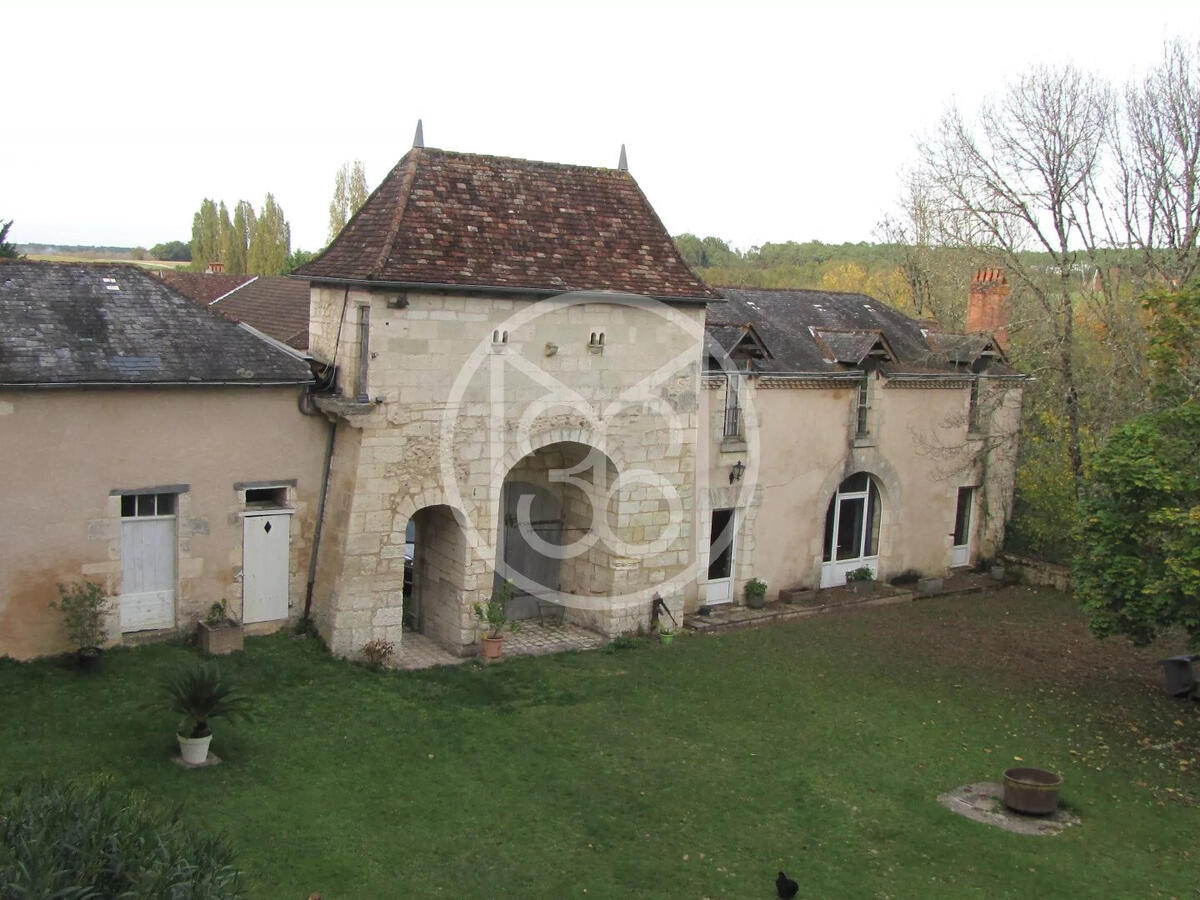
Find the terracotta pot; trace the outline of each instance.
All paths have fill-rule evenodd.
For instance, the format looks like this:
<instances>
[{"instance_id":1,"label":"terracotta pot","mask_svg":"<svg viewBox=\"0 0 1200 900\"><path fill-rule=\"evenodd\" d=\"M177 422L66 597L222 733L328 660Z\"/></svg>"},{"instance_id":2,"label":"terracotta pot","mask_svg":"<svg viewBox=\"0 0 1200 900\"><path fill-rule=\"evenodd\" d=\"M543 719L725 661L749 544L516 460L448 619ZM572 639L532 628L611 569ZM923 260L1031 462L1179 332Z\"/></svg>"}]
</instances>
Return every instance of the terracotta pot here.
<instances>
[{"instance_id":1,"label":"terracotta pot","mask_svg":"<svg viewBox=\"0 0 1200 900\"><path fill-rule=\"evenodd\" d=\"M485 636L481 640L481 656L486 659L498 659L501 657L503 645L503 636L499 636L494 638Z\"/></svg>"}]
</instances>

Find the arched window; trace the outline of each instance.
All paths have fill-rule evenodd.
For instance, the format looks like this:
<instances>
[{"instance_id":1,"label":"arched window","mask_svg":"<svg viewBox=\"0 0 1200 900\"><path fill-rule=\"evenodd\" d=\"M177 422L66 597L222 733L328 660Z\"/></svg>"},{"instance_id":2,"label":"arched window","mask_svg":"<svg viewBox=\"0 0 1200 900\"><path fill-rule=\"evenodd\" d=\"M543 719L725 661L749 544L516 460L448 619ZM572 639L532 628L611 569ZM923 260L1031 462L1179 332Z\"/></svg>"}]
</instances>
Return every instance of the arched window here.
<instances>
[{"instance_id":1,"label":"arched window","mask_svg":"<svg viewBox=\"0 0 1200 900\"><path fill-rule=\"evenodd\" d=\"M846 573L855 569L865 567L875 570L879 552L879 537L882 506L879 491L874 479L867 472L858 472L843 481L827 507L823 548L822 587L828 587L844 583Z\"/></svg>"}]
</instances>

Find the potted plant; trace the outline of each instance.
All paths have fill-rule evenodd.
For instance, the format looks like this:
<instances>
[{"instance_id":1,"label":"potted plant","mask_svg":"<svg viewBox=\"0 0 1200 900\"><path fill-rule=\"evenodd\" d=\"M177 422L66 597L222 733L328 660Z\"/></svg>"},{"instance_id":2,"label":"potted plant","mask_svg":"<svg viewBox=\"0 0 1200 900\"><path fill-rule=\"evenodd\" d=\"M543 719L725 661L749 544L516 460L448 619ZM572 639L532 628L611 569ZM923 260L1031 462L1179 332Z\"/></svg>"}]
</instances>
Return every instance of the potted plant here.
<instances>
[{"instance_id":1,"label":"potted plant","mask_svg":"<svg viewBox=\"0 0 1200 900\"><path fill-rule=\"evenodd\" d=\"M518 632L519 623L509 621L506 610L506 605L512 594L512 584L505 579L499 591L492 594L486 604L475 603L474 612L484 632L481 638L481 656L486 659L499 659L502 653L503 643L503 632L506 628L511 632Z\"/></svg>"},{"instance_id":2,"label":"potted plant","mask_svg":"<svg viewBox=\"0 0 1200 900\"><path fill-rule=\"evenodd\" d=\"M109 600L100 584L86 579L82 579L70 585L57 584L60 600L50 605L62 613L68 638L77 647L76 656L80 669L86 672L93 672L99 668L105 634L105 618L109 611Z\"/></svg>"},{"instance_id":3,"label":"potted plant","mask_svg":"<svg viewBox=\"0 0 1200 900\"><path fill-rule=\"evenodd\" d=\"M241 624L229 615L226 602L223 597L219 602L213 603L204 619L198 623L198 633L201 650L211 655L222 655L244 649L244 638Z\"/></svg>"},{"instance_id":4,"label":"potted plant","mask_svg":"<svg viewBox=\"0 0 1200 900\"><path fill-rule=\"evenodd\" d=\"M676 632L670 627L665 627L658 630L660 641L663 646L669 646L672 642Z\"/></svg>"},{"instance_id":5,"label":"potted plant","mask_svg":"<svg viewBox=\"0 0 1200 900\"><path fill-rule=\"evenodd\" d=\"M872 590L875 579L874 573L869 566L863 566L847 573L846 578L846 585L853 592L859 594L864 594L868 593Z\"/></svg>"},{"instance_id":6,"label":"potted plant","mask_svg":"<svg viewBox=\"0 0 1200 900\"><path fill-rule=\"evenodd\" d=\"M757 578L753 578L745 585L744 592L746 605L750 608L755 609L759 609L763 608L765 601L765 594L767 590L767 584L763 581Z\"/></svg>"},{"instance_id":7,"label":"potted plant","mask_svg":"<svg viewBox=\"0 0 1200 900\"><path fill-rule=\"evenodd\" d=\"M165 693L173 711L184 716L176 733L181 755L187 765L201 765L207 760L212 734L209 725L210 720L223 717L231 720L243 714L247 700L237 693L232 683L221 671L216 662L197 660L178 668L165 682Z\"/></svg>"}]
</instances>

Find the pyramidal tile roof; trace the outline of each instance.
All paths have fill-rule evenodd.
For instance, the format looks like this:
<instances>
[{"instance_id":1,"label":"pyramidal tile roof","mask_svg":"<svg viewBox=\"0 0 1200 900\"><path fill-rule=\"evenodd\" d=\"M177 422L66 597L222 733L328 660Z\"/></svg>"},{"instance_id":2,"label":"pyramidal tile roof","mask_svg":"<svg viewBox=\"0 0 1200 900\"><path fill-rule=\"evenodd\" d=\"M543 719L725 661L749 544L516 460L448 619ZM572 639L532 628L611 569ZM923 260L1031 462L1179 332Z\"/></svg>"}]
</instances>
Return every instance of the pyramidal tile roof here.
<instances>
[{"instance_id":1,"label":"pyramidal tile roof","mask_svg":"<svg viewBox=\"0 0 1200 900\"><path fill-rule=\"evenodd\" d=\"M415 147L406 154L323 253L293 273L317 281L326 280L527 291L541 293L587 290L621 291L672 300L708 301L722 299L690 270L631 174L622 170L541 162Z\"/></svg>"}]
</instances>

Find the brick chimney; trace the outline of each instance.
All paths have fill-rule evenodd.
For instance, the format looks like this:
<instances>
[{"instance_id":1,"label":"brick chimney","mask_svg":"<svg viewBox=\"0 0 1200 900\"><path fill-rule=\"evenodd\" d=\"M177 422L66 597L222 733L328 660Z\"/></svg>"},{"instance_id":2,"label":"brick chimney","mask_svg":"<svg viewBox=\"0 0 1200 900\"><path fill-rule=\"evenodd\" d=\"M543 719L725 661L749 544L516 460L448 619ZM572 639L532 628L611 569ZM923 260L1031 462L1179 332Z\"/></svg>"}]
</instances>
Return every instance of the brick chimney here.
<instances>
[{"instance_id":1,"label":"brick chimney","mask_svg":"<svg viewBox=\"0 0 1200 900\"><path fill-rule=\"evenodd\" d=\"M976 271L969 289L966 323L967 333L987 332L993 334L1001 349L1008 350L1008 330L1011 312L1009 298L1011 289L1002 267L984 267Z\"/></svg>"}]
</instances>

